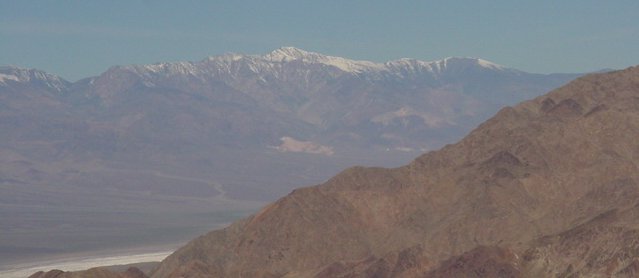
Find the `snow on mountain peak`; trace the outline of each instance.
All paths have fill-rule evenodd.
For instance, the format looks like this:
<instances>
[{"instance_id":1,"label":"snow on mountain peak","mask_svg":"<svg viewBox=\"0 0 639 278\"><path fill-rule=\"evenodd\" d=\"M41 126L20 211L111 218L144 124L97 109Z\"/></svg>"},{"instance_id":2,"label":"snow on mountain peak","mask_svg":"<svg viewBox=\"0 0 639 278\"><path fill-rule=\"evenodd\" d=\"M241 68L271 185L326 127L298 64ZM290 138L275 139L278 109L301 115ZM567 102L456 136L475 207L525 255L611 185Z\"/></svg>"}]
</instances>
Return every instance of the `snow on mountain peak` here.
<instances>
[{"instance_id":1,"label":"snow on mountain peak","mask_svg":"<svg viewBox=\"0 0 639 278\"><path fill-rule=\"evenodd\" d=\"M149 80L158 75L170 76L177 75L195 75L198 71L197 67L191 62L174 62L170 63L166 62L151 64L139 65L135 65L117 66L112 68L115 70L124 70L135 74Z\"/></svg>"},{"instance_id":2,"label":"snow on mountain peak","mask_svg":"<svg viewBox=\"0 0 639 278\"><path fill-rule=\"evenodd\" d=\"M216 56L210 56L208 57L203 61L208 62L223 61L228 63L231 62L235 62L240 60L246 57L246 55L244 55L236 53L227 53L222 55Z\"/></svg>"},{"instance_id":3,"label":"snow on mountain peak","mask_svg":"<svg viewBox=\"0 0 639 278\"><path fill-rule=\"evenodd\" d=\"M501 70L505 69L505 67L489 61L482 59L478 58L466 57L448 57L442 60L434 62L437 63L441 69L452 67L464 67L473 66L477 65L484 68L495 70Z\"/></svg>"},{"instance_id":4,"label":"snow on mountain peak","mask_svg":"<svg viewBox=\"0 0 639 278\"><path fill-rule=\"evenodd\" d=\"M0 83L5 84L5 80L11 80L17 82L21 81L19 79L16 75L7 74L4 74L0 73Z\"/></svg>"},{"instance_id":5,"label":"snow on mountain peak","mask_svg":"<svg viewBox=\"0 0 639 278\"><path fill-rule=\"evenodd\" d=\"M385 68L390 71L401 71L420 72L424 70L430 72L434 72L433 67L433 62L427 62L415 59L409 58L401 58L401 59L389 61L384 64Z\"/></svg>"},{"instance_id":6,"label":"snow on mountain peak","mask_svg":"<svg viewBox=\"0 0 639 278\"><path fill-rule=\"evenodd\" d=\"M362 61L352 60L340 57L330 56L308 51L293 47L282 47L260 57L268 61L275 62L288 62L298 60L309 63L319 63L334 66L348 72L378 71L383 70L390 70L393 68L407 68L416 69L420 68L434 72L440 72L451 67L459 67L478 66L489 69L496 70L501 70L506 69L505 67L483 59L466 57L449 57L442 60L429 62L410 58L403 58L382 63L377 63L369 61Z\"/></svg>"},{"instance_id":7,"label":"snow on mountain peak","mask_svg":"<svg viewBox=\"0 0 639 278\"><path fill-rule=\"evenodd\" d=\"M32 69L18 67L12 66L4 66L0 68L0 84L8 84L5 82L9 81L26 83L35 81L40 82L44 84L49 87L58 91L62 91L64 87L68 85L68 82L55 75L47 73L43 71Z\"/></svg>"},{"instance_id":8,"label":"snow on mountain peak","mask_svg":"<svg viewBox=\"0 0 639 278\"><path fill-rule=\"evenodd\" d=\"M368 61L362 61L352 60L340 57L330 56L303 50L293 47L281 47L261 57L267 61L276 62L288 62L298 60L307 63L316 63L336 67L345 72L358 73L368 71L381 70L384 65Z\"/></svg>"},{"instance_id":9,"label":"snow on mountain peak","mask_svg":"<svg viewBox=\"0 0 639 278\"><path fill-rule=\"evenodd\" d=\"M408 58L404 58L381 63L359 60L354 60L307 51L297 48L288 46L279 48L263 55L251 55L231 53L215 56L210 56L199 62L162 63L147 65L132 65L123 67L135 73L150 81L159 75L189 75L205 79L209 76L224 73L234 74L241 70L246 69L258 74L271 73L292 62L304 65L318 65L330 68L335 68L350 74L370 74L369 78L376 79L393 76L397 78L412 78L426 74L436 78L446 71L480 67L491 70L503 70L507 68L485 60L476 58L451 57L431 62Z\"/></svg>"},{"instance_id":10,"label":"snow on mountain peak","mask_svg":"<svg viewBox=\"0 0 639 278\"><path fill-rule=\"evenodd\" d=\"M478 58L477 60L478 64L482 66L482 67L494 69L501 69L499 70L506 68L503 66L486 60L480 59Z\"/></svg>"},{"instance_id":11,"label":"snow on mountain peak","mask_svg":"<svg viewBox=\"0 0 639 278\"><path fill-rule=\"evenodd\" d=\"M317 53L308 52L294 47L281 47L263 56L263 58L273 61L289 62L295 60L301 60L309 57L313 57L324 56Z\"/></svg>"}]
</instances>

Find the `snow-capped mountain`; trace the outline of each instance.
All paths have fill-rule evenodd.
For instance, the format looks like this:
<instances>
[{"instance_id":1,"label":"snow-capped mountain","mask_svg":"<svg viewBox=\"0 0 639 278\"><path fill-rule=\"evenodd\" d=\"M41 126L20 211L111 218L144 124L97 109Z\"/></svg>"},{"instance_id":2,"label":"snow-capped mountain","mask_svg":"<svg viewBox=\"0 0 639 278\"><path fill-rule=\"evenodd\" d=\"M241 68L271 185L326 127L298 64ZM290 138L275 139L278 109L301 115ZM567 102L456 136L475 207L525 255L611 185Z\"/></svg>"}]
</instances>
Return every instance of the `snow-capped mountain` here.
<instances>
[{"instance_id":1,"label":"snow-capped mountain","mask_svg":"<svg viewBox=\"0 0 639 278\"><path fill-rule=\"evenodd\" d=\"M264 55L247 55L230 53L224 55L208 57L202 61L192 62L161 63L146 65L135 65L115 67L112 69L127 70L148 79L161 76L189 76L197 78L209 78L213 76L221 77L227 75L237 78L242 77L242 74L252 73L257 75L279 77L281 72L291 66L306 70L334 70L336 74L346 74L369 78L373 80L380 80L386 78L397 78L424 77L424 75L437 79L442 77L448 73L456 73L473 70L485 70L517 73L521 72L478 58L451 57L442 60L429 62L405 58L381 63L354 60L311 52L292 47L282 47Z\"/></svg>"},{"instance_id":2,"label":"snow-capped mountain","mask_svg":"<svg viewBox=\"0 0 639 278\"><path fill-rule=\"evenodd\" d=\"M576 76L572 74L544 75L528 73L496 64L482 59L453 57L431 62L405 58L381 63L354 60L311 52L292 47L283 47L263 55L226 54L208 57L200 61L114 66L99 76L88 78L72 84L54 75L37 70L6 67L0 69L0 81L6 88L11 82L37 84L59 92L70 91L66 101L104 106L118 112L114 117L141 112L135 109L127 110L132 103L149 103L150 107L161 104L168 112L178 109L176 100L184 101L181 105L197 110L200 105L206 111L216 114L225 109L236 109L214 117L213 122L220 121L234 127L243 118L244 138L265 145L278 143L279 138L287 136L328 146L349 148L355 145L365 148L373 146L382 149L431 149L462 135L470 128L496 111L499 107L517 102L549 90ZM281 127L257 136L258 127L249 126L265 121ZM211 122L210 118L195 117L193 122ZM80 107L76 109L89 112L92 108ZM228 117L239 113L244 116ZM238 134L226 134L231 138ZM218 103L227 103L219 108Z\"/></svg>"},{"instance_id":3,"label":"snow-capped mountain","mask_svg":"<svg viewBox=\"0 0 639 278\"><path fill-rule=\"evenodd\" d=\"M177 121L177 114L190 114L192 120L179 126L213 130L231 143L252 142L265 147L279 144L282 137L289 137L339 149L367 148L414 150L432 149L459 137L501 107L535 96L560 85L576 76L572 74L543 75L526 73L477 58L452 57L430 62L404 58L383 63L354 60L311 52L292 47L283 47L263 55L228 54L208 57L200 61L114 66L99 76L85 79L72 84L56 76L36 70L7 67L0 69L0 82L6 86L13 82L36 84L61 92L67 92L64 102L74 104L77 110L95 114L94 117L113 120L131 114L149 115L161 108L168 124ZM96 106L109 108L96 111ZM154 111L143 113L146 108ZM219 126L231 127L222 130Z\"/></svg>"},{"instance_id":4,"label":"snow-capped mountain","mask_svg":"<svg viewBox=\"0 0 639 278\"><path fill-rule=\"evenodd\" d=\"M338 69L346 73L363 75L366 74L378 74L381 76L402 76L406 77L406 75L400 73L425 74L429 74L438 77L450 70L468 69L474 67L480 67L486 69L506 71L507 70L512 70L482 59L474 58L451 57L438 61L433 61L429 62L406 58L380 63L354 60L311 52L292 47L282 47L262 56L242 55L232 55L232 61L237 61L241 59L250 59L256 64L260 64L260 69L272 69L274 64L290 63L295 61L308 65L321 65ZM221 61L228 61L227 55L222 56L210 57L206 61L218 62Z\"/></svg>"},{"instance_id":5,"label":"snow-capped mountain","mask_svg":"<svg viewBox=\"0 0 639 278\"><path fill-rule=\"evenodd\" d=\"M60 92L66 90L71 83L57 76L40 70L23 68L12 66L2 66L0 69L0 86L8 86L11 82L43 86Z\"/></svg>"},{"instance_id":6,"label":"snow-capped mountain","mask_svg":"<svg viewBox=\"0 0 639 278\"><path fill-rule=\"evenodd\" d=\"M261 136L265 143L286 136L298 136L300 140L318 140L327 145L338 145L353 141L362 146L374 142L378 148L429 149L447 142L450 138L433 139L441 135L432 128L446 128L458 137L502 106L512 104L551 89L576 76L571 74L545 75L528 73L496 64L482 59L453 57L430 62L413 59L402 59L380 63L353 60L310 52L291 47L283 47L263 55L228 54L209 57L200 61L120 66L113 67L100 76L93 79L85 89L108 105L138 95L133 91L177 91L226 102L252 106L251 111L264 109L277 115L311 127L308 133ZM408 114L399 111L414 111ZM386 120L373 121L382 118Z\"/></svg>"}]
</instances>

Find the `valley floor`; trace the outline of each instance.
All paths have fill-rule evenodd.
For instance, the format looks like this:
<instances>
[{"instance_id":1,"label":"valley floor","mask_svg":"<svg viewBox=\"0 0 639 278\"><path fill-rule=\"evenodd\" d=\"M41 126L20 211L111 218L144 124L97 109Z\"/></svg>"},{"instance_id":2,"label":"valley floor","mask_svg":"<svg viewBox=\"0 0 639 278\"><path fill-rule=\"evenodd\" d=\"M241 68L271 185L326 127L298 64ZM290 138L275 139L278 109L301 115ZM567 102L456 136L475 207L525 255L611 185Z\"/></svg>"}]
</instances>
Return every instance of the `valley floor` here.
<instances>
[{"instance_id":1,"label":"valley floor","mask_svg":"<svg viewBox=\"0 0 639 278\"><path fill-rule=\"evenodd\" d=\"M143 250L126 250L119 253L112 253L75 255L62 258L52 258L45 260L20 262L15 264L2 266L0 269L0 277L7 278L25 278L39 271L47 271L55 269L66 271L78 271L100 266L107 266L124 265L151 262L159 262L172 253L178 246L161 246L163 247L150 248Z\"/></svg>"}]
</instances>

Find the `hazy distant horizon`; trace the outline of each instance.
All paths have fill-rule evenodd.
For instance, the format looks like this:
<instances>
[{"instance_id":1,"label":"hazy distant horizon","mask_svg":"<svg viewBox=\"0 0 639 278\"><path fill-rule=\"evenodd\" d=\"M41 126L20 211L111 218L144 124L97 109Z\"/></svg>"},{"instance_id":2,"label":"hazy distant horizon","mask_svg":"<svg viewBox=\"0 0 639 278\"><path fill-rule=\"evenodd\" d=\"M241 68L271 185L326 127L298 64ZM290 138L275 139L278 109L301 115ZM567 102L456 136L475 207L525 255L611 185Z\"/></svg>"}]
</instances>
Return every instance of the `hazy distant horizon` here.
<instances>
[{"instance_id":1,"label":"hazy distant horizon","mask_svg":"<svg viewBox=\"0 0 639 278\"><path fill-rule=\"evenodd\" d=\"M100 74L113 65L138 64L178 61L193 61L230 52L249 54L263 54L282 46L292 46L329 55L379 62L403 58L431 61L453 56L481 58L510 67L533 73L566 73L589 72L608 68L621 69L639 63L639 54L633 47L639 44L639 27L636 21L639 2L631 1L602 2L594 1L576 1L485 4L480 2L452 1L440 4L421 2L408 4L380 1L360 1L317 3L289 1L267 2L251 1L218 3L210 2L192 2L175 5L171 1L93 2L75 2L68 4L53 2L5 1L0 4L0 35L3 39L0 45L0 64L36 68L51 72L71 81Z\"/></svg>"}]
</instances>

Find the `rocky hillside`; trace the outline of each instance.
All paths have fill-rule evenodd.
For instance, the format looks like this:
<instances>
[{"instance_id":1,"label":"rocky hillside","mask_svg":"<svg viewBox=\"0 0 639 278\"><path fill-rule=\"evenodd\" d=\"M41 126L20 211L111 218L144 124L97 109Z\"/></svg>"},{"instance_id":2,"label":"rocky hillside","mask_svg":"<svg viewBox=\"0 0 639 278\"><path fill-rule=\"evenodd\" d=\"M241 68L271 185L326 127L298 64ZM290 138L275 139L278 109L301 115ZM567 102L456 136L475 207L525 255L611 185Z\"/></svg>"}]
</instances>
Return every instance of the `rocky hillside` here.
<instances>
[{"instance_id":1,"label":"rocky hillside","mask_svg":"<svg viewBox=\"0 0 639 278\"><path fill-rule=\"evenodd\" d=\"M420 156L408 165L393 169L356 167L348 169L321 185L298 189L251 216L228 227L197 238L166 259L151 277L416 277L472 277L499 276L503 277L604 276L634 277L639 269L639 129L639 66L625 70L583 77L543 96L502 110L457 143Z\"/></svg>"}]
</instances>

